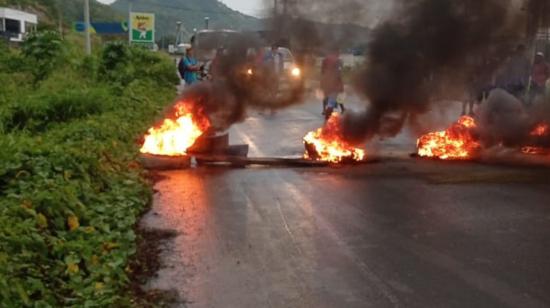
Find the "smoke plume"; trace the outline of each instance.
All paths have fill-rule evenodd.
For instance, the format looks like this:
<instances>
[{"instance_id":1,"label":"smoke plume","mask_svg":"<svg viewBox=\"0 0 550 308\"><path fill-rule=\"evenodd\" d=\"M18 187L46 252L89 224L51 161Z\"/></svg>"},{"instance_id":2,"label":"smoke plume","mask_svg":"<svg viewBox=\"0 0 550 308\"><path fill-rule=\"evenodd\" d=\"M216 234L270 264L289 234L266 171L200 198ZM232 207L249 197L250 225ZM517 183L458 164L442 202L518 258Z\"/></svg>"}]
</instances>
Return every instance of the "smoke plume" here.
<instances>
[{"instance_id":1,"label":"smoke plume","mask_svg":"<svg viewBox=\"0 0 550 308\"><path fill-rule=\"evenodd\" d=\"M525 140L525 136L528 136L533 124L528 113L524 110L522 102L512 95L505 91L500 89L492 91L487 100L481 107L479 111L478 124L479 134L482 142L486 148L501 144L505 146L513 146L520 145Z\"/></svg>"},{"instance_id":2,"label":"smoke plume","mask_svg":"<svg viewBox=\"0 0 550 308\"><path fill-rule=\"evenodd\" d=\"M182 95L183 99L189 98L199 102L219 130L244 119L248 109L280 109L300 102L303 94L303 85L284 96L273 95L270 85L273 77L259 67L254 77L245 76L245 72L255 60L246 54L252 46L257 50L286 36L289 44L302 52L315 53L322 49L356 45L363 41L369 41L365 64L354 80L353 86L367 104L364 111L346 113L341 121L343 136L350 144L363 143L378 135L395 136L408 124L414 125L417 116L425 113L442 98L464 100L464 94L478 92L480 85L488 85L497 69L504 64L516 46L526 42L526 35L532 34L534 26L524 21L527 17L541 15L535 10L550 9L550 0L530 0L524 8L519 0L398 0L386 1L364 0L341 0L333 1L306 0L302 1L286 1L288 8L274 13L268 21L275 31L266 43L247 37L229 47L218 59L216 79L187 88ZM481 112L481 135L484 142L489 145L502 142L508 145L519 145L535 123L550 120L549 112L526 112L519 101L500 90L492 94ZM341 24L327 26L319 22Z\"/></svg>"},{"instance_id":3,"label":"smoke plume","mask_svg":"<svg viewBox=\"0 0 550 308\"><path fill-rule=\"evenodd\" d=\"M248 110L275 110L284 108L300 102L304 92L303 80L291 80L291 85L281 83L270 67L263 63L263 55L266 44L253 34L242 34L237 38L233 39L229 45L220 50L211 64L210 70L213 78L185 88L178 100L193 101L198 108L210 118L214 130L224 130L234 124L245 120Z\"/></svg>"},{"instance_id":4,"label":"smoke plume","mask_svg":"<svg viewBox=\"0 0 550 308\"><path fill-rule=\"evenodd\" d=\"M356 78L355 87L369 102L367 110L362 113L349 115L343 118L344 133L351 142L359 143L369 139L378 134L395 135L401 130L402 126L419 114L427 112L433 97L439 89L445 92L454 90L462 84L462 90L469 91L467 85L480 74L479 70L490 70L491 68L475 64L499 55L502 59L511 50L514 43L518 44L520 35L516 31L517 16L508 10L509 1L497 0L474 1L433 0L396 1L396 13L387 21L376 28L369 46L367 65ZM398 119L385 126L385 119L391 114L397 114Z\"/></svg>"}]
</instances>

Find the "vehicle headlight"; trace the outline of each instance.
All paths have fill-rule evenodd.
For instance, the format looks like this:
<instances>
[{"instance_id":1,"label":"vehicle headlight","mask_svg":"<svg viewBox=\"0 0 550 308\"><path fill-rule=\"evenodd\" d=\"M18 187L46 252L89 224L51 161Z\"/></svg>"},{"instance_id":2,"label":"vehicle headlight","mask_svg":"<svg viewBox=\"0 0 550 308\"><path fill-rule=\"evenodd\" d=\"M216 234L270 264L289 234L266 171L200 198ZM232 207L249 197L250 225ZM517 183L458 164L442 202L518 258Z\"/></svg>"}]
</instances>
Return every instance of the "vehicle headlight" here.
<instances>
[{"instance_id":1,"label":"vehicle headlight","mask_svg":"<svg viewBox=\"0 0 550 308\"><path fill-rule=\"evenodd\" d=\"M301 75L301 70L299 68L295 67L291 70L291 75L294 77L300 77Z\"/></svg>"}]
</instances>

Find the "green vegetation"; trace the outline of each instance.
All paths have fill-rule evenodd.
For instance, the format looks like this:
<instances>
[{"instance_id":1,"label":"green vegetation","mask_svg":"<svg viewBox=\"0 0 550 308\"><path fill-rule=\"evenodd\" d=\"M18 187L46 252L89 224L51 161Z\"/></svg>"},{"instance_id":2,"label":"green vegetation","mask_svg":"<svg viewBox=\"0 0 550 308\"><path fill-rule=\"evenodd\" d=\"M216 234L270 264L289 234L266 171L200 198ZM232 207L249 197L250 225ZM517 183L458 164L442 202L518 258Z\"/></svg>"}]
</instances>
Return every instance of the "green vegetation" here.
<instances>
[{"instance_id":1,"label":"green vegetation","mask_svg":"<svg viewBox=\"0 0 550 308\"><path fill-rule=\"evenodd\" d=\"M56 25L58 22L60 14L65 22L68 26L69 25L76 21L83 21L83 6L84 0L0 0L0 6L7 6L9 7L20 8L38 13L41 25ZM94 0L90 0L90 14L92 21L121 21L126 20L126 14L121 14L112 9L110 6L102 4Z\"/></svg>"},{"instance_id":2,"label":"green vegetation","mask_svg":"<svg viewBox=\"0 0 550 308\"><path fill-rule=\"evenodd\" d=\"M0 46L0 129L0 207L0 307L38 307L63 306L89 307L118 306L135 306L128 286L130 270L128 263L136 249L136 236L134 229L137 219L150 201L151 189L137 160L139 145L137 140L174 96L174 85L177 81L174 66L168 58L137 48L129 48L122 44L110 44L93 57L78 56L72 44L62 40L54 32L39 32L29 39L19 51ZM35 49L49 52L35 54Z\"/></svg>"}]
</instances>

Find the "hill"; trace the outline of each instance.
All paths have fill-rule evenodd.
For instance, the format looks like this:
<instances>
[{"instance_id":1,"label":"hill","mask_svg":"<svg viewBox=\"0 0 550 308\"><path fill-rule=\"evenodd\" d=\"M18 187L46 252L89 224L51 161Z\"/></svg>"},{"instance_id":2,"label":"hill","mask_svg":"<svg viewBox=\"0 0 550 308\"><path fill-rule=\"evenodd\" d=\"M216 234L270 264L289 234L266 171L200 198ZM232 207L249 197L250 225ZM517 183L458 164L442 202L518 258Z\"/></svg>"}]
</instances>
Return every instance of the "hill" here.
<instances>
[{"instance_id":1,"label":"hill","mask_svg":"<svg viewBox=\"0 0 550 308\"><path fill-rule=\"evenodd\" d=\"M133 11L152 12L156 14L157 37L172 37L176 35L176 22L181 21L189 37L194 29L200 29L204 28L204 17L210 17L210 28L215 29L225 28L239 30L258 30L261 26L260 20L231 9L224 4L216 0L133 0ZM117 0L110 6L121 14L127 14L128 8L128 0Z\"/></svg>"},{"instance_id":2,"label":"hill","mask_svg":"<svg viewBox=\"0 0 550 308\"><path fill-rule=\"evenodd\" d=\"M4 6L12 8L21 9L32 12L38 15L41 26L58 24L59 16L61 16L65 24L69 25L76 21L83 21L83 12L84 0L0 0L0 6ZM125 15L119 13L109 6L100 3L94 0L90 0L91 21L121 21L125 20Z\"/></svg>"}]
</instances>

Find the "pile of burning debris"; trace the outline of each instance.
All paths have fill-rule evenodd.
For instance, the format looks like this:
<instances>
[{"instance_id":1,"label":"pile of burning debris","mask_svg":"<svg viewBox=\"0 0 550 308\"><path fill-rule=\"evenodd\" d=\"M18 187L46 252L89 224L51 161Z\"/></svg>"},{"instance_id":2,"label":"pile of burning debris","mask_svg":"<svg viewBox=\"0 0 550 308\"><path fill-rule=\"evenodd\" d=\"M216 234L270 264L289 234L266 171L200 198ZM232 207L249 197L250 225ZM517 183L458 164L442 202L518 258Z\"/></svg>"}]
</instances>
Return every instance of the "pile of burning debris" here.
<instances>
[{"instance_id":1,"label":"pile of burning debris","mask_svg":"<svg viewBox=\"0 0 550 308\"><path fill-rule=\"evenodd\" d=\"M188 167L194 159L204 163L228 163L241 166L250 165L326 166L326 165L363 163L367 161L365 150L347 140L342 128L343 118L335 112L322 127L306 134L303 140L305 152L303 157L294 159L284 158L248 158L248 145L229 145L228 133L216 133L208 116L192 101L183 100L176 103L167 117L154 127L150 128L144 138L141 152L147 166L153 168L162 168L166 166L171 168ZM416 157L445 160L474 160L481 156L485 148L480 128L474 116L463 116L444 131L431 132L420 137L417 141ZM520 149L523 154L550 154L548 141L550 137L550 123L542 122L533 124Z\"/></svg>"},{"instance_id":2,"label":"pile of burning debris","mask_svg":"<svg viewBox=\"0 0 550 308\"><path fill-rule=\"evenodd\" d=\"M157 125L150 128L144 138L141 149L142 159L146 167L158 169L188 167L194 161L205 163L227 163L241 166L250 165L325 166L331 164L356 163L365 161L365 151L348 144L341 136L339 130L339 116L335 113L325 126L309 133L303 138L306 151L303 158L247 158L248 150L248 145L229 145L228 133L217 133L208 117L201 108L191 101L182 100L176 103L167 117Z\"/></svg>"},{"instance_id":3,"label":"pile of burning debris","mask_svg":"<svg viewBox=\"0 0 550 308\"><path fill-rule=\"evenodd\" d=\"M308 133L303 139L306 150L304 157L307 159L326 161L333 163L349 163L365 161L366 156L364 150L355 147L345 140L341 131L340 121L340 117L338 113L333 113L324 126L314 131Z\"/></svg>"},{"instance_id":4,"label":"pile of burning debris","mask_svg":"<svg viewBox=\"0 0 550 308\"><path fill-rule=\"evenodd\" d=\"M421 157L445 160L472 160L478 158L481 154L484 148L479 134L478 127L474 118L470 116L462 116L459 120L444 131L434 132L429 133L420 137L417 142L417 155ZM547 140L550 136L550 125L547 123L536 123L525 140L520 149L523 154L540 155L550 154L550 148L545 145ZM498 147L503 147L502 142Z\"/></svg>"},{"instance_id":5,"label":"pile of burning debris","mask_svg":"<svg viewBox=\"0 0 550 308\"><path fill-rule=\"evenodd\" d=\"M166 118L157 125L150 128L144 138L143 144L140 150L142 154L142 159L146 167L157 169L176 168L187 167L191 165L192 159L204 161L216 159L223 160L219 157L246 157L248 153L248 145L229 145L229 137L227 133L216 131L211 124L211 120L195 102L190 100L181 100L174 105Z\"/></svg>"}]
</instances>

